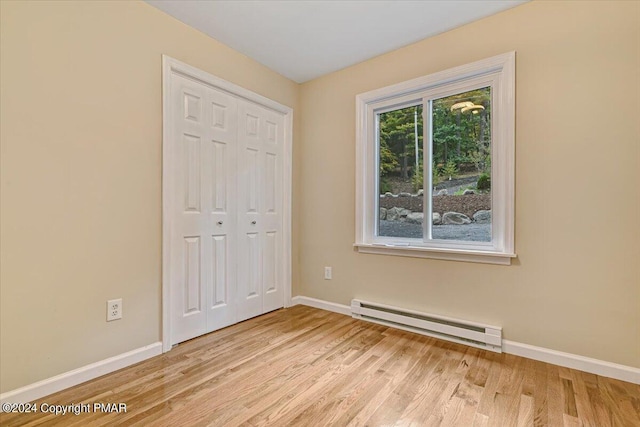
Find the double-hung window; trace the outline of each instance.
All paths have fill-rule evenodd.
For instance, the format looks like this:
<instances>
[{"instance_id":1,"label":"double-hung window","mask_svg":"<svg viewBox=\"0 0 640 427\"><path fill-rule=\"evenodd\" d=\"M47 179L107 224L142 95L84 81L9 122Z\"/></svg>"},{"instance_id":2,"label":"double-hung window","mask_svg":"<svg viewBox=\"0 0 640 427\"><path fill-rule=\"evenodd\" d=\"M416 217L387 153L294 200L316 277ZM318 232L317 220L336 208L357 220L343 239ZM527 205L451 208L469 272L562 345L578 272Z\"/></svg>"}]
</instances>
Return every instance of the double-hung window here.
<instances>
[{"instance_id":1,"label":"double-hung window","mask_svg":"<svg viewBox=\"0 0 640 427\"><path fill-rule=\"evenodd\" d=\"M357 120L356 246L360 252L503 264L509 264L514 255L514 192L515 52L512 52L356 96Z\"/></svg>"}]
</instances>

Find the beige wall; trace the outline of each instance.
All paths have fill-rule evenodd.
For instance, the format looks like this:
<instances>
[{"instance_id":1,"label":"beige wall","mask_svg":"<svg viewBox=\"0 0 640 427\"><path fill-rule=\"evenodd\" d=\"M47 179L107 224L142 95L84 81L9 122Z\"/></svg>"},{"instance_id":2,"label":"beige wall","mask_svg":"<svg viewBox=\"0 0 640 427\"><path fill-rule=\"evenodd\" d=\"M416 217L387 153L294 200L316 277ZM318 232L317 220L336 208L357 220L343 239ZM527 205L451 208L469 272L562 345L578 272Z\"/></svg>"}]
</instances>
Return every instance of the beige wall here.
<instances>
[{"instance_id":1,"label":"beige wall","mask_svg":"<svg viewBox=\"0 0 640 427\"><path fill-rule=\"evenodd\" d=\"M1 2L1 186L0 391L7 391L161 340L161 54L166 54L295 108L297 116L298 85L142 2ZM110 324L105 321L106 299L123 297L124 319Z\"/></svg>"},{"instance_id":2,"label":"beige wall","mask_svg":"<svg viewBox=\"0 0 640 427\"><path fill-rule=\"evenodd\" d=\"M301 187L305 190L297 195L301 210L300 248L301 281L294 293L345 304L355 297L503 326L506 339L632 366L640 367L640 102L640 2L542 2L535 1L301 85L302 89ZM517 51L516 236L517 259L511 267L374 255L354 252L354 147L356 94L513 50ZM333 281L323 280L323 266L333 266Z\"/></svg>"}]
</instances>

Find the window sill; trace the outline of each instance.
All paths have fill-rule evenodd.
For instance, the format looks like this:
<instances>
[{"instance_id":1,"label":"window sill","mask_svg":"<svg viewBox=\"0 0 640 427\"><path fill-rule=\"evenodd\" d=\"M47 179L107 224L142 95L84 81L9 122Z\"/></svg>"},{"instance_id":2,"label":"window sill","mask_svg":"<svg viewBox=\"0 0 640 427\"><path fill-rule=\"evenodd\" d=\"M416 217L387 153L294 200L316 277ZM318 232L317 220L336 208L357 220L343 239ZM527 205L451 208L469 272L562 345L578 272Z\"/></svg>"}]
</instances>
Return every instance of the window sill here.
<instances>
[{"instance_id":1,"label":"window sill","mask_svg":"<svg viewBox=\"0 0 640 427\"><path fill-rule=\"evenodd\" d=\"M433 248L429 248L413 246L397 246L381 244L377 244L355 243L354 245L359 252L373 254L426 258L455 261L485 263L503 265L511 265L511 259L516 257L516 254L499 252L480 251L456 249Z\"/></svg>"}]
</instances>

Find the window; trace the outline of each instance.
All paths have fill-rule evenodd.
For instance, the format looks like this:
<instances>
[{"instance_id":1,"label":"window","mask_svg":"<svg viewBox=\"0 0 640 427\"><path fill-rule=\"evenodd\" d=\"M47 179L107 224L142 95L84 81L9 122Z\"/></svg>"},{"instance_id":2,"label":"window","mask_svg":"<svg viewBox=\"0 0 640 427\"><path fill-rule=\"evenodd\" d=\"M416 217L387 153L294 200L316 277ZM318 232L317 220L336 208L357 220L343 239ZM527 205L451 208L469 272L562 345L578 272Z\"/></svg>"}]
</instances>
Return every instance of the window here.
<instances>
[{"instance_id":1,"label":"window","mask_svg":"<svg viewBox=\"0 0 640 427\"><path fill-rule=\"evenodd\" d=\"M514 185L515 53L512 52L357 96L357 159L356 246L360 252L504 264L509 264L514 255Z\"/></svg>"}]
</instances>

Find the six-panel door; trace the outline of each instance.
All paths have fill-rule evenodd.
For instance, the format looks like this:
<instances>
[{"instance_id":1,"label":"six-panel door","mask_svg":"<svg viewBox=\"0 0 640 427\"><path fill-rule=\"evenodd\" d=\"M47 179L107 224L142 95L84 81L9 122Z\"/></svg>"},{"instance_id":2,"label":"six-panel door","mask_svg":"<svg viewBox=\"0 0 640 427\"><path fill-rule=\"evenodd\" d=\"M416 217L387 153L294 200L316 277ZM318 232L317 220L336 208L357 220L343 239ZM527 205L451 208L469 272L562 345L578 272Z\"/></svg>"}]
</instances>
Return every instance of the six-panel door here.
<instances>
[{"instance_id":1,"label":"six-panel door","mask_svg":"<svg viewBox=\"0 0 640 427\"><path fill-rule=\"evenodd\" d=\"M238 283L238 321L243 320L282 307L284 297L281 274L283 262L282 217L282 157L284 133L282 115L245 101L239 101L238 166L238 254L239 258Z\"/></svg>"}]
</instances>

